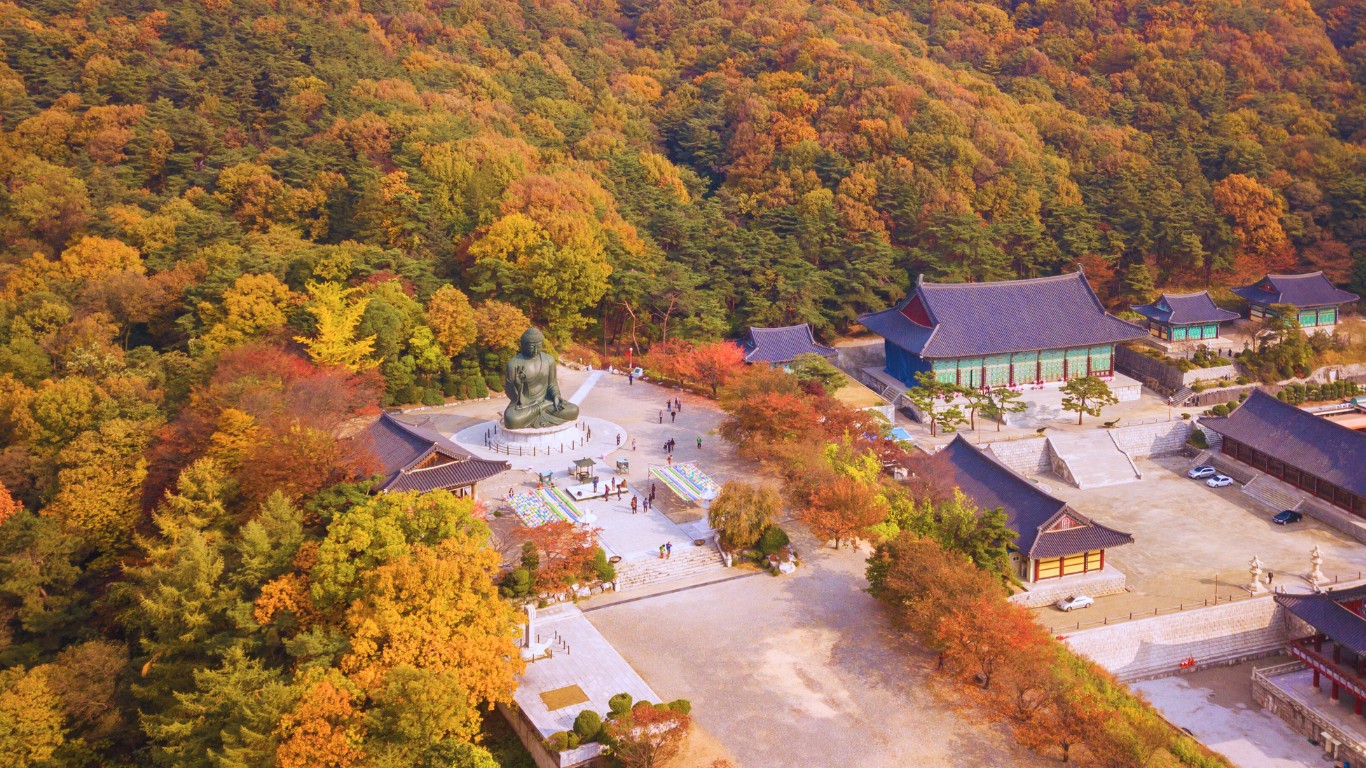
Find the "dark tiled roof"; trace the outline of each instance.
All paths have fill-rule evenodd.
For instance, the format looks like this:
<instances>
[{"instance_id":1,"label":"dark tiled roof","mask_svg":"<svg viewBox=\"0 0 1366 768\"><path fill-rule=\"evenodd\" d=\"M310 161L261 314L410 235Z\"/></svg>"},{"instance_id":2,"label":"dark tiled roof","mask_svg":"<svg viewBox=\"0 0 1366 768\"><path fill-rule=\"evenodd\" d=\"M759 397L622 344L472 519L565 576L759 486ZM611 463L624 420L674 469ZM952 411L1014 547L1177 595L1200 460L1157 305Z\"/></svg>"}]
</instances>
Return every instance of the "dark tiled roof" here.
<instances>
[{"instance_id":1,"label":"dark tiled roof","mask_svg":"<svg viewBox=\"0 0 1366 768\"><path fill-rule=\"evenodd\" d=\"M1132 535L1103 526L1070 508L1065 502L1050 495L959 435L942 452L953 472L955 484L971 497L978 506L987 509L999 507L1005 511L1009 526L1019 534L1014 546L1034 559L1057 557L1132 543ZM1065 515L1072 518L1080 526L1053 532L1046 530Z\"/></svg>"},{"instance_id":2,"label":"dark tiled roof","mask_svg":"<svg viewBox=\"0 0 1366 768\"><path fill-rule=\"evenodd\" d=\"M1355 294L1338 289L1320 272L1296 275L1268 275L1260 281L1251 285L1232 289L1234 293L1254 304L1267 305L1282 303L1302 307L1330 306L1354 302L1360 297Z\"/></svg>"},{"instance_id":3,"label":"dark tiled roof","mask_svg":"<svg viewBox=\"0 0 1366 768\"><path fill-rule=\"evenodd\" d=\"M751 327L747 338L742 344L746 362L784 363L791 362L796 356L806 353L813 353L828 358L836 354L835 349L816 343L809 323L791 326L772 328Z\"/></svg>"},{"instance_id":4,"label":"dark tiled roof","mask_svg":"<svg viewBox=\"0 0 1366 768\"><path fill-rule=\"evenodd\" d=\"M1237 313L1222 309L1216 306L1206 291L1196 293L1184 294L1163 294L1158 301L1146 305L1132 306L1133 311L1158 322L1174 325L1182 325L1200 323L1215 323L1236 320L1241 316Z\"/></svg>"},{"instance_id":5,"label":"dark tiled roof","mask_svg":"<svg viewBox=\"0 0 1366 768\"><path fill-rule=\"evenodd\" d=\"M1276 602L1307 623L1339 644L1347 647L1359 654L1366 654L1366 619L1341 605L1340 601L1362 597L1362 588L1337 592L1313 594L1284 594L1275 596Z\"/></svg>"},{"instance_id":6,"label":"dark tiled roof","mask_svg":"<svg viewBox=\"0 0 1366 768\"><path fill-rule=\"evenodd\" d=\"M510 468L506 461L494 461L471 457L463 460L455 461L430 467L400 472L395 479L381 490L388 492L416 491L422 492L466 486L491 478Z\"/></svg>"},{"instance_id":7,"label":"dark tiled roof","mask_svg":"<svg viewBox=\"0 0 1366 768\"><path fill-rule=\"evenodd\" d=\"M1259 390L1254 390L1250 397L1227 417L1201 418L1201 424L1226 437L1234 439L1284 463L1358 495L1366 496L1366 435L1300 409Z\"/></svg>"},{"instance_id":8,"label":"dark tiled roof","mask_svg":"<svg viewBox=\"0 0 1366 768\"><path fill-rule=\"evenodd\" d=\"M1090 287L1082 271L1069 274L1024 280L960 284L920 283L915 290L936 324L931 331L903 317L904 324L891 315L906 306L904 301L896 309L862 316L859 322L904 349L926 358L952 358L1109 344L1146 337L1147 331L1108 314Z\"/></svg>"},{"instance_id":9,"label":"dark tiled roof","mask_svg":"<svg viewBox=\"0 0 1366 768\"><path fill-rule=\"evenodd\" d=\"M487 478L511 468L507 462L477 459L437 433L403 423L387 413L382 413L359 437L362 449L369 450L383 479L375 491L418 490L432 490L439 488L456 487ZM439 475L425 475L422 481L404 479L421 473L470 464L459 472L449 469L443 477L474 477L475 479L456 483L426 487L397 487L398 485L431 484ZM438 466L421 469L414 469L436 453Z\"/></svg>"}]
</instances>

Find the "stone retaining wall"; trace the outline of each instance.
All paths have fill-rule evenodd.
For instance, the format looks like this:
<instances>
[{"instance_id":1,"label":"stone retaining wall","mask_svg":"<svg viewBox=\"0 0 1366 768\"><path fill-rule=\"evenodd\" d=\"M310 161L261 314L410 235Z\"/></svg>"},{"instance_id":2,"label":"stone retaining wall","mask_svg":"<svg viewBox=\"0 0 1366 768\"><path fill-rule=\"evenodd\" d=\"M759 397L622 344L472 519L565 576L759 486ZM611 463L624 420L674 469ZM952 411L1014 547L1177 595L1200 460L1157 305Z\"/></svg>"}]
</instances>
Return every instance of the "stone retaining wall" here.
<instances>
[{"instance_id":1,"label":"stone retaining wall","mask_svg":"<svg viewBox=\"0 0 1366 768\"><path fill-rule=\"evenodd\" d=\"M1277 653L1291 637L1290 616L1269 595L1236 602L1082 630L1065 636L1065 641L1072 650L1093 660L1126 682L1165 676L1180 671L1183 660L1194 657L1197 668L1232 663Z\"/></svg>"},{"instance_id":2,"label":"stone retaining wall","mask_svg":"<svg viewBox=\"0 0 1366 768\"><path fill-rule=\"evenodd\" d=\"M988 450L1004 464L1021 475L1029 475L1046 473L1052 470L1052 453L1046 437L994 442L988 445Z\"/></svg>"},{"instance_id":3,"label":"stone retaining wall","mask_svg":"<svg viewBox=\"0 0 1366 768\"><path fill-rule=\"evenodd\" d=\"M1154 381L1168 392L1172 392L1200 381L1208 381L1236 377L1240 373L1235 365L1230 365L1184 371L1177 367L1125 347L1120 346L1115 349L1115 362L1116 370L1145 382Z\"/></svg>"},{"instance_id":4,"label":"stone retaining wall","mask_svg":"<svg viewBox=\"0 0 1366 768\"><path fill-rule=\"evenodd\" d=\"M1093 597L1098 597L1123 592L1126 585L1126 577L1124 573L1108 565L1102 571L1081 577L1076 576L1036 583L1029 590L1009 596L1009 601L1030 608L1052 605L1066 597L1083 594ZM1083 611L1073 615L1084 616L1087 611Z\"/></svg>"},{"instance_id":5,"label":"stone retaining wall","mask_svg":"<svg viewBox=\"0 0 1366 768\"><path fill-rule=\"evenodd\" d=\"M1171 421L1157 424L1115 428L1111 430L1111 434L1119 448L1132 457L1146 457L1172 455L1180 452L1188 440L1194 425L1186 421Z\"/></svg>"}]
</instances>

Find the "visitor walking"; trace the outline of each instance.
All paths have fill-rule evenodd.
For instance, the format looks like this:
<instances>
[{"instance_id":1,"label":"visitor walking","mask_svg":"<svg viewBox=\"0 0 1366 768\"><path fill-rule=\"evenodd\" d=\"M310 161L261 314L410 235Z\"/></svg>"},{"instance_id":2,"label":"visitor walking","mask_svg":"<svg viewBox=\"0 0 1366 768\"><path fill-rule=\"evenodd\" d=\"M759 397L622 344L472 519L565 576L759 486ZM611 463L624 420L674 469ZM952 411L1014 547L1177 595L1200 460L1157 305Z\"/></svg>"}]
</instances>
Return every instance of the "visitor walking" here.
<instances>
[{"instance_id":1,"label":"visitor walking","mask_svg":"<svg viewBox=\"0 0 1366 768\"><path fill-rule=\"evenodd\" d=\"M639 503L637 497L633 495L630 505L632 514L636 514L638 511Z\"/></svg>"},{"instance_id":2,"label":"visitor walking","mask_svg":"<svg viewBox=\"0 0 1366 768\"><path fill-rule=\"evenodd\" d=\"M656 494L656 487L654 482L652 480L651 484L649 497L651 501L654 501Z\"/></svg>"},{"instance_id":3,"label":"visitor walking","mask_svg":"<svg viewBox=\"0 0 1366 768\"><path fill-rule=\"evenodd\" d=\"M675 398L675 409L677 412L681 412L681 399Z\"/></svg>"},{"instance_id":4,"label":"visitor walking","mask_svg":"<svg viewBox=\"0 0 1366 768\"><path fill-rule=\"evenodd\" d=\"M671 541L665 544L666 550L666 559L671 558L672 546Z\"/></svg>"},{"instance_id":5,"label":"visitor walking","mask_svg":"<svg viewBox=\"0 0 1366 768\"><path fill-rule=\"evenodd\" d=\"M667 460L668 466L672 467L672 454L667 455Z\"/></svg>"},{"instance_id":6,"label":"visitor walking","mask_svg":"<svg viewBox=\"0 0 1366 768\"><path fill-rule=\"evenodd\" d=\"M702 437L699 435L696 440L698 450L701 450L702 446Z\"/></svg>"},{"instance_id":7,"label":"visitor walking","mask_svg":"<svg viewBox=\"0 0 1366 768\"><path fill-rule=\"evenodd\" d=\"M599 483L599 478L593 476L592 480L592 484L594 493L596 494Z\"/></svg>"},{"instance_id":8,"label":"visitor walking","mask_svg":"<svg viewBox=\"0 0 1366 768\"><path fill-rule=\"evenodd\" d=\"M631 442L631 450L634 451L636 450L637 443L635 438L633 437L632 441Z\"/></svg>"},{"instance_id":9,"label":"visitor walking","mask_svg":"<svg viewBox=\"0 0 1366 768\"><path fill-rule=\"evenodd\" d=\"M1271 586L1274 578L1274 572L1268 570L1267 573L1266 583L1269 588Z\"/></svg>"},{"instance_id":10,"label":"visitor walking","mask_svg":"<svg viewBox=\"0 0 1366 768\"><path fill-rule=\"evenodd\" d=\"M622 437L620 433L616 433L616 443L617 447L620 447L622 441Z\"/></svg>"},{"instance_id":11,"label":"visitor walking","mask_svg":"<svg viewBox=\"0 0 1366 768\"><path fill-rule=\"evenodd\" d=\"M633 373L628 373L628 385L633 385L634 377Z\"/></svg>"},{"instance_id":12,"label":"visitor walking","mask_svg":"<svg viewBox=\"0 0 1366 768\"><path fill-rule=\"evenodd\" d=\"M671 423L675 423L676 422L676 418L677 412L670 410Z\"/></svg>"},{"instance_id":13,"label":"visitor walking","mask_svg":"<svg viewBox=\"0 0 1366 768\"><path fill-rule=\"evenodd\" d=\"M666 559L666 545L660 545L659 549L660 555L659 554L660 559Z\"/></svg>"},{"instance_id":14,"label":"visitor walking","mask_svg":"<svg viewBox=\"0 0 1366 768\"><path fill-rule=\"evenodd\" d=\"M664 412L662 409L659 412L659 424L662 424L662 420Z\"/></svg>"}]
</instances>

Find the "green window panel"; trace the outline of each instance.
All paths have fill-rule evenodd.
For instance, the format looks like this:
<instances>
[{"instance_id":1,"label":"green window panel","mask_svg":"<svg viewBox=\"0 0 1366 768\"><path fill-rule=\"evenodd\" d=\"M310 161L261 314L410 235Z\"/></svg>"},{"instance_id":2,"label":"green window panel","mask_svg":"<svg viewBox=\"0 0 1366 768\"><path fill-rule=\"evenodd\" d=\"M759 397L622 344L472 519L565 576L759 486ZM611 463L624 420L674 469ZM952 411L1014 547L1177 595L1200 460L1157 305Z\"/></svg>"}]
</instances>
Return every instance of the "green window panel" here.
<instances>
[{"instance_id":1,"label":"green window panel","mask_svg":"<svg viewBox=\"0 0 1366 768\"><path fill-rule=\"evenodd\" d=\"M1066 350L1067 370L1067 376L1069 379L1083 377L1088 375L1088 364L1089 350L1086 348L1075 348Z\"/></svg>"},{"instance_id":2,"label":"green window panel","mask_svg":"<svg viewBox=\"0 0 1366 768\"><path fill-rule=\"evenodd\" d=\"M1219 326L1216 324L1208 324L1204 326L1204 339L1214 339L1219 337Z\"/></svg>"},{"instance_id":3,"label":"green window panel","mask_svg":"<svg viewBox=\"0 0 1366 768\"><path fill-rule=\"evenodd\" d=\"M1039 354L1035 352L1015 353L1012 358L1012 374L1014 383L1019 384L1033 383L1038 378L1038 366Z\"/></svg>"},{"instance_id":4,"label":"green window panel","mask_svg":"<svg viewBox=\"0 0 1366 768\"><path fill-rule=\"evenodd\" d=\"M1007 354L990 356L985 358L986 376L986 384L993 387L1009 385L1010 375L1010 364L1011 356Z\"/></svg>"},{"instance_id":5,"label":"green window panel","mask_svg":"<svg viewBox=\"0 0 1366 768\"><path fill-rule=\"evenodd\" d=\"M957 384L957 360L935 360L933 363L933 369L936 380L944 383Z\"/></svg>"},{"instance_id":6,"label":"green window panel","mask_svg":"<svg viewBox=\"0 0 1366 768\"><path fill-rule=\"evenodd\" d=\"M1046 382L1052 382L1061 381L1064 377L1064 350L1045 350L1040 353L1041 377Z\"/></svg>"},{"instance_id":7,"label":"green window panel","mask_svg":"<svg viewBox=\"0 0 1366 768\"><path fill-rule=\"evenodd\" d=\"M1307 311L1301 311L1299 314L1299 322L1302 327L1311 327L1318 324L1318 313L1312 309Z\"/></svg>"},{"instance_id":8,"label":"green window panel","mask_svg":"<svg viewBox=\"0 0 1366 768\"><path fill-rule=\"evenodd\" d=\"M1108 346L1101 346L1090 348L1090 369L1093 371L1110 371L1112 367L1111 359L1112 353L1112 348Z\"/></svg>"},{"instance_id":9,"label":"green window panel","mask_svg":"<svg viewBox=\"0 0 1366 768\"><path fill-rule=\"evenodd\" d=\"M962 358L957 361L959 374L959 384L966 387L976 388L982 386L982 366L983 362L982 358Z\"/></svg>"},{"instance_id":10,"label":"green window panel","mask_svg":"<svg viewBox=\"0 0 1366 768\"><path fill-rule=\"evenodd\" d=\"M1319 309L1317 315L1319 325L1332 325L1336 323L1337 312L1336 308Z\"/></svg>"},{"instance_id":11,"label":"green window panel","mask_svg":"<svg viewBox=\"0 0 1366 768\"><path fill-rule=\"evenodd\" d=\"M1177 326L1172 328L1172 340L1177 341L1187 340L1188 330L1185 326Z\"/></svg>"}]
</instances>

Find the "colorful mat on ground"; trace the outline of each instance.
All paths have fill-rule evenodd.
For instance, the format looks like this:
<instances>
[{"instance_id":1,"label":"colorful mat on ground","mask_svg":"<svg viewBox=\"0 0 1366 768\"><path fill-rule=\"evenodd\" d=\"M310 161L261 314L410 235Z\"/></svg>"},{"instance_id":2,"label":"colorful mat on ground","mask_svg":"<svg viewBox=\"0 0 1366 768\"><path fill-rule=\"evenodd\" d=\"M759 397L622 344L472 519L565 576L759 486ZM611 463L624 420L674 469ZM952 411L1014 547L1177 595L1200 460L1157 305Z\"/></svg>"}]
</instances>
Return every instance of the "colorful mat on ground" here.
<instances>
[{"instance_id":1,"label":"colorful mat on ground","mask_svg":"<svg viewBox=\"0 0 1366 768\"><path fill-rule=\"evenodd\" d=\"M509 499L514 511L527 527L535 527L548 522L563 520L575 523L582 522L583 514L579 509L560 489L552 487L530 492L516 493Z\"/></svg>"},{"instance_id":2,"label":"colorful mat on ground","mask_svg":"<svg viewBox=\"0 0 1366 768\"><path fill-rule=\"evenodd\" d=\"M664 467L651 467L650 472L670 489L678 497L689 502L713 500L719 493L720 489L712 479L697 468L695 464L690 462Z\"/></svg>"}]
</instances>

